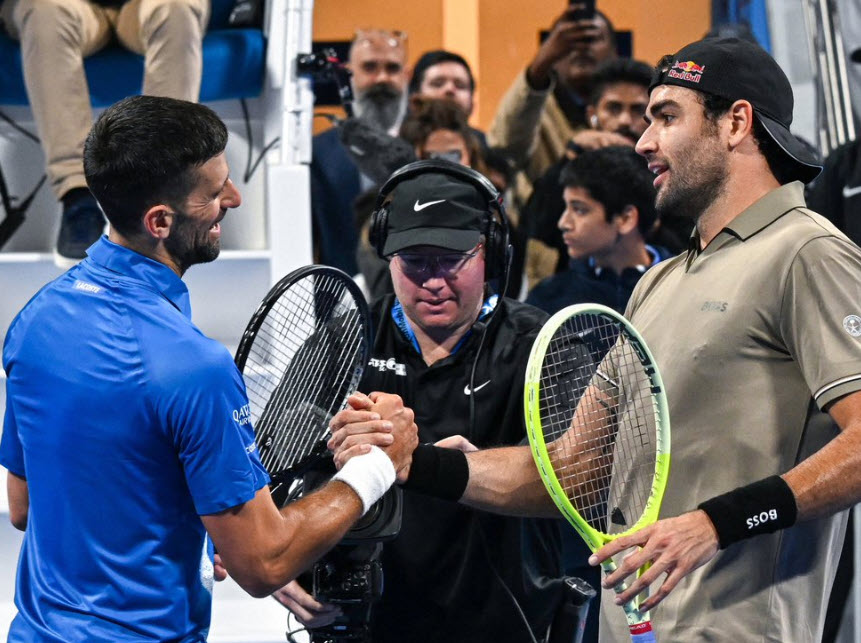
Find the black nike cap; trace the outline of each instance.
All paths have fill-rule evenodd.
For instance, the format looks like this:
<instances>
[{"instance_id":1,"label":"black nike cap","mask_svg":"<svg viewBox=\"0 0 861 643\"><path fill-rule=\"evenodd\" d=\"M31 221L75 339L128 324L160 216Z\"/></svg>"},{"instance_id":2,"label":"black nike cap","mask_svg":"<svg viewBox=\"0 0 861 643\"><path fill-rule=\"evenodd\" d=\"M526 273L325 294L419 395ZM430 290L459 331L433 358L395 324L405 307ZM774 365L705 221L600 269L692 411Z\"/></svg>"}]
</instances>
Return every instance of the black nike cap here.
<instances>
[{"instance_id":1,"label":"black nike cap","mask_svg":"<svg viewBox=\"0 0 861 643\"><path fill-rule=\"evenodd\" d=\"M434 246L460 252L469 251L479 243L487 215L487 202L474 185L446 173L426 172L397 184L390 194L387 206L387 233L383 254L387 256L414 246Z\"/></svg>"}]
</instances>

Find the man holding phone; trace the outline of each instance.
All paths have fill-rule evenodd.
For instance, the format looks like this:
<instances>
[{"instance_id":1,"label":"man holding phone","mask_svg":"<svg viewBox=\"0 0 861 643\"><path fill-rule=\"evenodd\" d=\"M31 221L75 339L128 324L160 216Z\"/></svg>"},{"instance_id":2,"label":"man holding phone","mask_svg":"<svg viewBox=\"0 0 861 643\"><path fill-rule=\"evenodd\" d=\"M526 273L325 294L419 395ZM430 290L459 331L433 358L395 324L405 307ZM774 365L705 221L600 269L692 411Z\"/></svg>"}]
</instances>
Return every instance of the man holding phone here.
<instances>
[{"instance_id":1,"label":"man holding phone","mask_svg":"<svg viewBox=\"0 0 861 643\"><path fill-rule=\"evenodd\" d=\"M577 130L587 126L586 110L596 68L602 62L616 57L616 40L613 25L605 14L595 9L594 1L576 0L557 19L524 73L520 73L501 101L488 135L490 145L504 148L532 182L564 155L566 145Z\"/></svg>"}]
</instances>

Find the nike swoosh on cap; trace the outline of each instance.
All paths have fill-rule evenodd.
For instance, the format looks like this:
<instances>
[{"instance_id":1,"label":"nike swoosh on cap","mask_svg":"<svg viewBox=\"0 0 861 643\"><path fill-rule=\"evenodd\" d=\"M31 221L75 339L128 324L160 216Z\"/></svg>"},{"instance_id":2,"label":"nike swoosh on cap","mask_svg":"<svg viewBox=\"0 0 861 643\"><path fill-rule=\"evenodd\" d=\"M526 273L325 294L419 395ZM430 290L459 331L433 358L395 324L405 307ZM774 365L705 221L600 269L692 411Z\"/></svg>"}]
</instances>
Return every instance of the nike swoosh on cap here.
<instances>
[{"instance_id":1,"label":"nike swoosh on cap","mask_svg":"<svg viewBox=\"0 0 861 643\"><path fill-rule=\"evenodd\" d=\"M440 203L444 202L446 200L440 200L430 201L420 205L418 198L414 205L414 211L418 212L429 206Z\"/></svg>"},{"instance_id":2,"label":"nike swoosh on cap","mask_svg":"<svg viewBox=\"0 0 861 643\"><path fill-rule=\"evenodd\" d=\"M478 386L477 386L471 391L470 392L469 384L466 385L464 389L464 394L467 395L471 395L472 392L476 392L483 388L490 383L490 380L487 381L483 383Z\"/></svg>"},{"instance_id":3,"label":"nike swoosh on cap","mask_svg":"<svg viewBox=\"0 0 861 643\"><path fill-rule=\"evenodd\" d=\"M850 187L848 186L844 186L842 193L844 198L849 198L856 195L861 194L861 186Z\"/></svg>"}]
</instances>

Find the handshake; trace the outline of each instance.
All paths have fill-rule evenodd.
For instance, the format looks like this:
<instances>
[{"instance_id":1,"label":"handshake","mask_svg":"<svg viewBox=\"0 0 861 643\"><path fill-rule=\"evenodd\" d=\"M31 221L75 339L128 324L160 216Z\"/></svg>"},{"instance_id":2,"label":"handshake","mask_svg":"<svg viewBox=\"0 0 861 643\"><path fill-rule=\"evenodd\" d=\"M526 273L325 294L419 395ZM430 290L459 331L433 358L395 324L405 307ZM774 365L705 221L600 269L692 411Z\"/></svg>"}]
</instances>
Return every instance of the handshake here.
<instances>
[{"instance_id":1,"label":"handshake","mask_svg":"<svg viewBox=\"0 0 861 643\"><path fill-rule=\"evenodd\" d=\"M369 453L373 445L382 449L391 460L395 469L397 482L404 483L409 477L413 454L418 444L417 430L412 409L405 407L399 395L375 392L368 395L357 393L348 398L348 407L335 415L330 422L331 437L326 445L334 456L335 466L340 470L351 458ZM434 446L456 449L465 452L478 450L466 439L458 434L437 442Z\"/></svg>"}]
</instances>

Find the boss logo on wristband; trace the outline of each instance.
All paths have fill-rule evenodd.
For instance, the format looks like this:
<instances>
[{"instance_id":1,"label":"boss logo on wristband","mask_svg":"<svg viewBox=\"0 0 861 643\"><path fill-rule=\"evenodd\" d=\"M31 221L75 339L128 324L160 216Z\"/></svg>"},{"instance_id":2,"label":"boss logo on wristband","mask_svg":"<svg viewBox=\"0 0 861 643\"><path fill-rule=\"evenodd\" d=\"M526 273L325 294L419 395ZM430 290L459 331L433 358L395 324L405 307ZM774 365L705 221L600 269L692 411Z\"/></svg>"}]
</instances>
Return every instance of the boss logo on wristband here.
<instances>
[{"instance_id":1,"label":"boss logo on wristband","mask_svg":"<svg viewBox=\"0 0 861 643\"><path fill-rule=\"evenodd\" d=\"M753 529L758 526L763 525L771 521L776 521L778 517L778 513L776 509L773 509L761 512L757 515L754 515L746 519L748 530Z\"/></svg>"}]
</instances>

